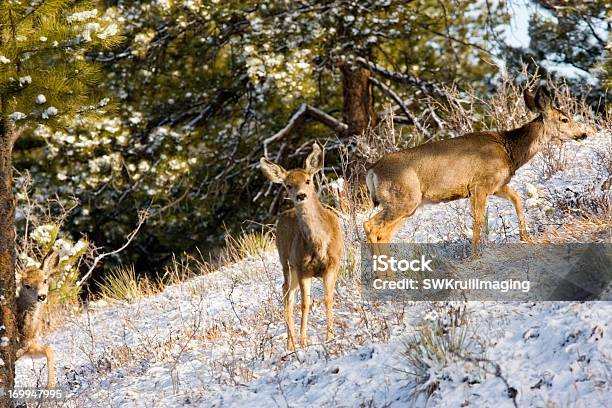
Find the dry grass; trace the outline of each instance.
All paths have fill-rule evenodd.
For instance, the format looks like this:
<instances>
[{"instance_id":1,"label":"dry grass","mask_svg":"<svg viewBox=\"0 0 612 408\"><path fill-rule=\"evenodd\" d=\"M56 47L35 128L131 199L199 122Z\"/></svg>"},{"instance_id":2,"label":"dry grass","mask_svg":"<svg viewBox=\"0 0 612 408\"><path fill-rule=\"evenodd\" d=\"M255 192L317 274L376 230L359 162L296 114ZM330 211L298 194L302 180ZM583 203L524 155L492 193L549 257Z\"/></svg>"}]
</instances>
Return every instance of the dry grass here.
<instances>
[{"instance_id":1,"label":"dry grass","mask_svg":"<svg viewBox=\"0 0 612 408\"><path fill-rule=\"evenodd\" d=\"M559 226L546 233L539 241L543 243L599 242L608 243L612 243L612 231L610 227L612 224L612 211L600 216L588 215L574 218L568 223Z\"/></svg>"},{"instance_id":2,"label":"dry grass","mask_svg":"<svg viewBox=\"0 0 612 408\"><path fill-rule=\"evenodd\" d=\"M216 255L211 254L207 257L199 251L194 254L185 253L180 256L173 256L171 261L164 268L163 274L153 281L146 277L142 278L130 267L119 267L112 271L108 278L101 283L102 296L117 299L133 299L157 293L166 287L183 283L198 276L207 275L216 271L222 267L231 265L250 257L259 258L264 254L275 249L275 237L270 229L263 229L260 231L234 236L229 233L226 234L225 245Z\"/></svg>"},{"instance_id":3,"label":"dry grass","mask_svg":"<svg viewBox=\"0 0 612 408\"><path fill-rule=\"evenodd\" d=\"M592 129L606 125L598 122L586 100L589 89L585 89L582 98L577 99L571 92L570 88L566 83L554 81L550 78L542 78L538 71L530 75L525 67L516 79L506 73L502 73L496 91L487 98L482 98L474 91L469 88L460 90L456 87L448 87L443 90L445 97L440 99L428 99L429 110L437 112L436 119L430 124L437 128L436 138L441 139L458 136L470 132L488 130L507 130L521 126L533 118L533 113L526 108L523 97L523 90L527 87L533 89L540 81L544 80L555 95L555 105L574 117L585 126Z\"/></svg>"},{"instance_id":4,"label":"dry grass","mask_svg":"<svg viewBox=\"0 0 612 408\"><path fill-rule=\"evenodd\" d=\"M569 161L567 149L565 145L561 145L554 143L549 143L540 150L541 160L539 163L541 163L540 170L543 175L544 179L548 179L558 172L566 169Z\"/></svg>"},{"instance_id":5,"label":"dry grass","mask_svg":"<svg viewBox=\"0 0 612 408\"><path fill-rule=\"evenodd\" d=\"M244 233L236 237L231 235L230 233L226 233L225 240L225 246L219 259L222 265L232 264L240 261L248 257L258 257L267 252L275 249L275 237L271 230L266 230L262 229L261 231Z\"/></svg>"},{"instance_id":6,"label":"dry grass","mask_svg":"<svg viewBox=\"0 0 612 408\"><path fill-rule=\"evenodd\" d=\"M441 100L429 99L430 108L438 112L438 117L435 123L438 129L438 138L454 137L470 132L486 130L502 130L513 129L526 123L532 115L526 108L523 98L523 88L528 87L533 87L540 79L537 73L530 76L525 69L520 77L524 78L523 83L519 84L507 74L502 74L496 91L489 98L482 98L474 90L468 89L459 90L456 86L444 88L445 99Z\"/></svg>"},{"instance_id":7,"label":"dry grass","mask_svg":"<svg viewBox=\"0 0 612 408\"><path fill-rule=\"evenodd\" d=\"M104 298L110 299L131 301L156 294L163 290L163 285L152 281L147 276L141 277L137 276L134 266L120 266L115 268L104 277L103 281L99 283L99 294Z\"/></svg>"},{"instance_id":8,"label":"dry grass","mask_svg":"<svg viewBox=\"0 0 612 408\"><path fill-rule=\"evenodd\" d=\"M414 145L419 144L414 138L410 138L404 135L401 128L396 128L394 120L394 115L390 113L383 117L377 126L366 131L362 134L356 137L356 152L359 157L364 158L366 162L373 163L385 154L391 152Z\"/></svg>"},{"instance_id":9,"label":"dry grass","mask_svg":"<svg viewBox=\"0 0 612 408\"><path fill-rule=\"evenodd\" d=\"M360 279L359 272L361 271L360 258L358 250L352 246L348 246L344 254L338 275L338 278L343 282L352 282Z\"/></svg>"}]
</instances>

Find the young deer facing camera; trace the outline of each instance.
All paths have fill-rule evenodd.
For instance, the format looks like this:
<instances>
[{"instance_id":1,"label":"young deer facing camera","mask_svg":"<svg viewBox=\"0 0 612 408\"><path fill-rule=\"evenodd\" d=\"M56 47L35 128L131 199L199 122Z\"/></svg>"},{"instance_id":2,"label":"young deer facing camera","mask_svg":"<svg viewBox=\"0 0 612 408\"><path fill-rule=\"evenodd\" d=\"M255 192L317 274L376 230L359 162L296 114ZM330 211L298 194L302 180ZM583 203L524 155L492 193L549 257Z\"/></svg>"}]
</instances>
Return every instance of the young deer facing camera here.
<instances>
[{"instance_id":1,"label":"young deer facing camera","mask_svg":"<svg viewBox=\"0 0 612 408\"><path fill-rule=\"evenodd\" d=\"M303 169L286 170L282 167L264 158L260 160L262 172L271 182L283 184L295 208L282 212L277 223L276 243L284 274L283 293L285 316L288 327L287 346L289 350L295 350L295 334L293 314L293 307L295 299L295 291L299 286L301 294L302 315L300 331L300 343L303 348L308 344L307 329L308 314L311 302L310 295L312 277L319 277L323 278L324 296L327 318L327 340L334 336L333 321L333 299L336 280L343 251L343 237L339 221L335 213L322 205L315 189L313 176L323 167L323 153L319 145L314 143L312 152L307 158Z\"/></svg>"},{"instance_id":2,"label":"young deer facing camera","mask_svg":"<svg viewBox=\"0 0 612 408\"><path fill-rule=\"evenodd\" d=\"M525 241L529 239L520 197L508 184L515 172L528 161L550 140L580 140L587 136L583 129L568 114L552 106L553 97L545 85L537 88L534 96L527 88L524 92L524 101L530 110L539 114L534 120L517 129L497 132L477 132L450 139L429 143L386 155L370 168L366 177L367 186L374 205L381 204L382 210L363 224L368 243L388 243L406 218L411 216L421 204L450 201L470 197L473 219L473 230L472 249L477 252L480 241L480 234L484 219L487 197L494 195L510 200L514 206L518 217L520 238Z\"/></svg>"},{"instance_id":3,"label":"young deer facing camera","mask_svg":"<svg viewBox=\"0 0 612 408\"><path fill-rule=\"evenodd\" d=\"M53 349L49 346L38 343L38 338L42 326L43 310L48 299L49 283L49 278L57 269L59 262L59 255L53 250L43 259L41 268L32 268L18 274L17 320L19 335L19 340L17 354L17 359L23 356L38 357L46 357L48 373L48 388L53 388L56 384Z\"/></svg>"}]
</instances>

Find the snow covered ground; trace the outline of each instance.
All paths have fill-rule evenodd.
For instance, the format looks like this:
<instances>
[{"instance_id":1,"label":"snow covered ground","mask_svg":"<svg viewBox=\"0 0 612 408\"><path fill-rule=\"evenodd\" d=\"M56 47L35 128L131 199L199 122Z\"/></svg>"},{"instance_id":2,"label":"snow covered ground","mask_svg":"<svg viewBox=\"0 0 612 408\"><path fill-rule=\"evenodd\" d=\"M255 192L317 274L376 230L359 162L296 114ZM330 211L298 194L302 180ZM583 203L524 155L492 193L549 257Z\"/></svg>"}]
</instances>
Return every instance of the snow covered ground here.
<instances>
[{"instance_id":1,"label":"snow covered ground","mask_svg":"<svg viewBox=\"0 0 612 408\"><path fill-rule=\"evenodd\" d=\"M467 322L458 327L448 324L449 314L462 305L386 302L362 298L359 288L350 278L339 282L336 294L336 339L324 343L325 318L320 281L315 283L309 330L312 346L292 354L285 351L286 337L280 304L282 276L275 251L234 264L163 291L158 295L129 302L92 302L85 311L67 318L62 327L43 338L55 348L59 384L68 394L67 407L164 407L191 406L214 407L435 407L607 407L612 399L612 302L556 302L528 303L468 302L465 314ZM566 166L546 179L544 160L540 155L519 171L511 183L526 202L527 221L536 240L555 239L564 226L574 221L556 210L561 202L578 212L586 197L606 194L601 188L606 181L600 157L612 148L612 135L602 133L583 142L565 144ZM397 241L429 242L469 240L471 221L466 201L420 208L400 231ZM425 370L415 377L414 350L421 348L414 340L428 329L461 334L462 355L439 353L442 357L425 359ZM516 242L518 233L515 212L508 202L493 197L488 207L489 241ZM17 363L17 386L46 384L44 360L23 359Z\"/></svg>"}]
</instances>

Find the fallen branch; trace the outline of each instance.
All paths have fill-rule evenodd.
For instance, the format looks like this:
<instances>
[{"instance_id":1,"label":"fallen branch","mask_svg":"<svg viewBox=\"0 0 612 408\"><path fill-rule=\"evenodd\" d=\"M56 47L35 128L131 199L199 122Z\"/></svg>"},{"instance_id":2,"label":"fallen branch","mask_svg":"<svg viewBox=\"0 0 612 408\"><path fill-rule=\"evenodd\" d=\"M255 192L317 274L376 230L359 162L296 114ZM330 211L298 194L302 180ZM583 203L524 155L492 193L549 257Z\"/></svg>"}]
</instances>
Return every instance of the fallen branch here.
<instances>
[{"instance_id":1,"label":"fallen branch","mask_svg":"<svg viewBox=\"0 0 612 408\"><path fill-rule=\"evenodd\" d=\"M83 276L79 281L78 279L76 286L79 288L90 278L93 272L99 263L105 258L119 253L126 249L131 243L134 239L138 233L140 229L147 219L149 215L149 211L150 210L147 209L139 211L138 216L139 220L137 225L135 229L128 235L125 244L119 248L115 250L97 255L94 259L88 271Z\"/></svg>"},{"instance_id":2,"label":"fallen branch","mask_svg":"<svg viewBox=\"0 0 612 408\"><path fill-rule=\"evenodd\" d=\"M311 118L329 127L337 133L339 134L343 134L348 130L348 126L344 123L338 120L332 116L322 111L307 104L303 103L291 117L285 127L275 134L263 141L264 156L268 159L268 145L273 142L283 138L293 131L296 128L302 125L307 118Z\"/></svg>"}]
</instances>

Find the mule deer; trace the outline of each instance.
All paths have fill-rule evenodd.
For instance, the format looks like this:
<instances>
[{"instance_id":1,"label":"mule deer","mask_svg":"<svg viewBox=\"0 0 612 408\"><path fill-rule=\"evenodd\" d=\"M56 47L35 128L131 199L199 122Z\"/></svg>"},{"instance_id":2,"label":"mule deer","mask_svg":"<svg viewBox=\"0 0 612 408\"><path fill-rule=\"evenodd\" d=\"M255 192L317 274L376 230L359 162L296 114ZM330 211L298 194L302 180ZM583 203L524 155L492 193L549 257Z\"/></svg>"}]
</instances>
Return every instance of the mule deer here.
<instances>
[{"instance_id":1,"label":"mule deer","mask_svg":"<svg viewBox=\"0 0 612 408\"><path fill-rule=\"evenodd\" d=\"M283 293L285 316L288 328L287 346L289 350L295 350L295 332L293 314L293 307L295 299L295 291L299 285L301 296L301 306L302 316L300 329L300 343L303 348L308 344L307 329L308 314L311 302L310 295L312 277L319 277L323 278L324 296L327 318L327 340L334 336L333 303L334 290L343 250L343 237L339 221L335 213L320 202L314 185L313 177L323 166L323 153L319 145L315 143L312 151L307 158L303 169L286 170L281 166L261 157L260 162L262 172L271 182L283 185L295 207L281 213L277 225L277 247L284 274Z\"/></svg>"},{"instance_id":2,"label":"mule deer","mask_svg":"<svg viewBox=\"0 0 612 408\"><path fill-rule=\"evenodd\" d=\"M388 243L406 218L411 216L421 204L445 202L469 197L473 216L473 231L472 246L473 252L478 251L487 198L493 194L511 201L515 208L519 222L519 238L526 242L529 238L520 197L508 184L515 172L526 163L550 140L584 139L587 135L570 115L552 106L553 97L545 84L537 88L535 96L526 88L523 96L528 109L539 114L534 120L517 129L496 132L490 131L469 133L459 137L429 143L401 151L387 154L371 167L367 173L366 180L370 196L375 206L380 205L383 209L363 224L368 243Z\"/></svg>"},{"instance_id":3,"label":"mule deer","mask_svg":"<svg viewBox=\"0 0 612 408\"><path fill-rule=\"evenodd\" d=\"M19 334L19 339L17 353L17 359L23 356L38 357L46 357L48 374L48 388L53 388L56 384L53 349L49 346L38 343L38 338L42 325L43 309L48 299L49 283L49 278L57 269L59 262L59 256L55 251L51 251L43 260L41 268L31 268L17 275L18 286L17 309L17 322Z\"/></svg>"}]
</instances>

